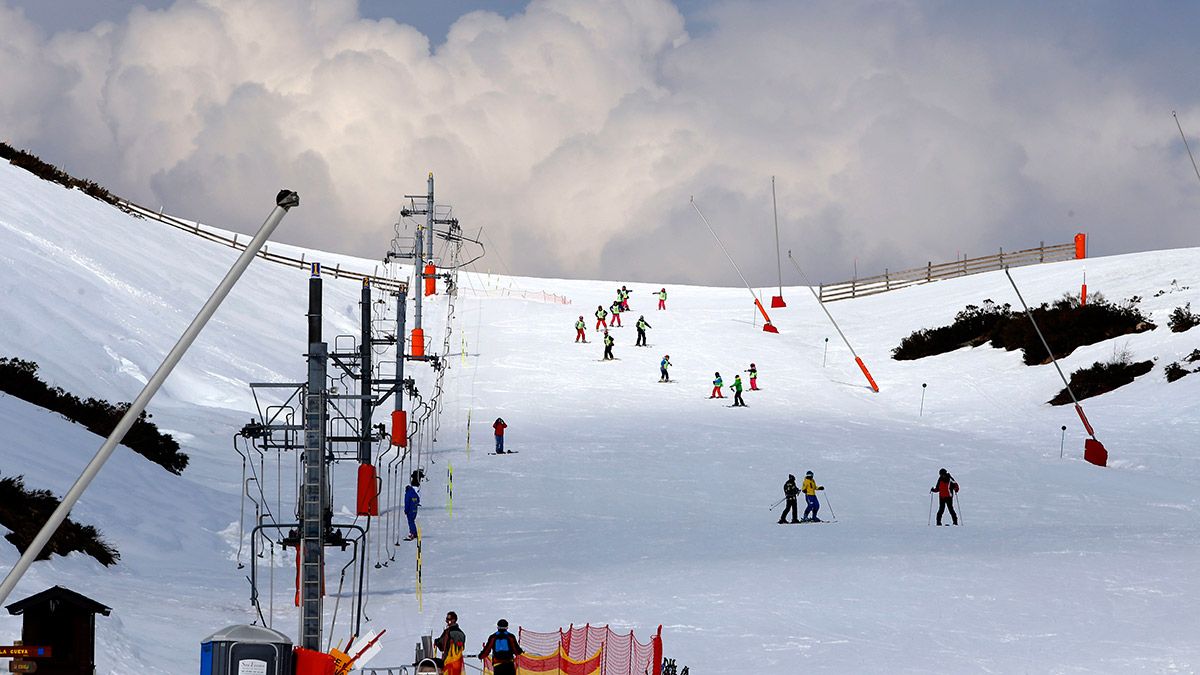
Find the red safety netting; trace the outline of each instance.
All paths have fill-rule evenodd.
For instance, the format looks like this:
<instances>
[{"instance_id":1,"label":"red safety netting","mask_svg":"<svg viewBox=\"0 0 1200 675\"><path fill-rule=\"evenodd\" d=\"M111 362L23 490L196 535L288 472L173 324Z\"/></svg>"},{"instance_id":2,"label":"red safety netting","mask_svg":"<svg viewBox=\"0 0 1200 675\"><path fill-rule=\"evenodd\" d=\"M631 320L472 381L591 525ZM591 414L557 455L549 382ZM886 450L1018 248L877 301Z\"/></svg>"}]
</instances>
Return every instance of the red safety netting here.
<instances>
[{"instance_id":1,"label":"red safety netting","mask_svg":"<svg viewBox=\"0 0 1200 675\"><path fill-rule=\"evenodd\" d=\"M531 631L523 628L518 629L518 641L530 658L520 657L517 662L518 674L555 672L584 675L661 675L662 650L661 625L648 643L639 643L632 631L627 634L618 634L606 626L592 626L572 627L566 629L547 633Z\"/></svg>"}]
</instances>

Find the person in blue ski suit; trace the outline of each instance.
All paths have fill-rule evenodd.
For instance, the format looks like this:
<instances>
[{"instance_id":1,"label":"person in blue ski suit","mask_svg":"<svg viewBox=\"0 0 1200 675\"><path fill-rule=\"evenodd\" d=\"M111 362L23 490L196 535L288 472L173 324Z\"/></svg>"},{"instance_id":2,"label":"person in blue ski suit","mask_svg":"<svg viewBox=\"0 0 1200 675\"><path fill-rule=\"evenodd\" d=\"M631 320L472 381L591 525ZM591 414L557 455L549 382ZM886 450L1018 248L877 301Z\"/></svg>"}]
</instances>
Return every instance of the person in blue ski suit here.
<instances>
[{"instance_id":1,"label":"person in blue ski suit","mask_svg":"<svg viewBox=\"0 0 1200 675\"><path fill-rule=\"evenodd\" d=\"M404 539L408 542L417 538L416 518L420 504L419 485L419 477L415 471L411 477L410 484L405 488L404 511L408 521L409 535Z\"/></svg>"}]
</instances>

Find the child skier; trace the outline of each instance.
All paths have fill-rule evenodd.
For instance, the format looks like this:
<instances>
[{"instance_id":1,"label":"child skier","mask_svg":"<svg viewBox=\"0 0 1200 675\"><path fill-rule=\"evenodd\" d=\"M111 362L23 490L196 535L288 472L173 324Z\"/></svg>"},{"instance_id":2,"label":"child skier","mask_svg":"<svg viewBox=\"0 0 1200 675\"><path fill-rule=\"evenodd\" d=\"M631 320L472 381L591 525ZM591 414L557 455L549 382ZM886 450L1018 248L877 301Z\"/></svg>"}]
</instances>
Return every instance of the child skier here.
<instances>
[{"instance_id":1,"label":"child skier","mask_svg":"<svg viewBox=\"0 0 1200 675\"><path fill-rule=\"evenodd\" d=\"M495 434L495 450L496 454L504 454L504 432L507 426L503 419L498 417L493 426Z\"/></svg>"},{"instance_id":2,"label":"child skier","mask_svg":"<svg viewBox=\"0 0 1200 675\"><path fill-rule=\"evenodd\" d=\"M721 377L719 372L715 372L715 378L713 382L713 389L709 399L716 398L724 398L722 391L723 385L723 380Z\"/></svg>"},{"instance_id":3,"label":"child skier","mask_svg":"<svg viewBox=\"0 0 1200 675\"><path fill-rule=\"evenodd\" d=\"M636 324L637 332L637 340L634 346L648 346L646 340L646 329L651 328L650 324L644 320L644 316L640 316Z\"/></svg>"},{"instance_id":4,"label":"child skier","mask_svg":"<svg viewBox=\"0 0 1200 675\"><path fill-rule=\"evenodd\" d=\"M603 336L604 351L603 360L614 360L613 352L612 351L615 341L606 329Z\"/></svg>"},{"instance_id":5,"label":"child skier","mask_svg":"<svg viewBox=\"0 0 1200 675\"><path fill-rule=\"evenodd\" d=\"M597 319L596 327L595 330L607 329L607 325L605 321L609 313L600 305L598 305L595 315Z\"/></svg>"},{"instance_id":6,"label":"child skier","mask_svg":"<svg viewBox=\"0 0 1200 675\"><path fill-rule=\"evenodd\" d=\"M407 518L409 529L409 535L404 539L408 542L417 538L416 518L420 504L419 485L419 476L415 471L410 478L410 484L406 487L405 491L404 512Z\"/></svg>"},{"instance_id":7,"label":"child skier","mask_svg":"<svg viewBox=\"0 0 1200 675\"><path fill-rule=\"evenodd\" d=\"M952 519L953 525L959 525L958 518L953 503L954 496L959 490L959 486L945 468L939 470L939 477L935 486L931 488L930 493L938 492L939 498L939 507L936 521L938 526L942 526L942 520L944 511L948 508Z\"/></svg>"},{"instance_id":8,"label":"child skier","mask_svg":"<svg viewBox=\"0 0 1200 675\"><path fill-rule=\"evenodd\" d=\"M580 342L587 343L586 334L586 324L582 315L580 315L578 320L575 325L577 332L575 342L578 343Z\"/></svg>"},{"instance_id":9,"label":"child skier","mask_svg":"<svg viewBox=\"0 0 1200 675\"><path fill-rule=\"evenodd\" d=\"M790 511L791 516L790 523L799 523L797 498L800 493L800 489L796 484L796 477L790 473L783 487L786 501L785 508L778 521L779 525L788 523L787 516Z\"/></svg>"},{"instance_id":10,"label":"child skier","mask_svg":"<svg viewBox=\"0 0 1200 675\"><path fill-rule=\"evenodd\" d=\"M750 386L750 391L757 391L758 389L756 384L757 378L757 369L755 364L751 363L748 370Z\"/></svg>"},{"instance_id":11,"label":"child skier","mask_svg":"<svg viewBox=\"0 0 1200 675\"><path fill-rule=\"evenodd\" d=\"M622 310L620 301L614 301L610 307L612 318L610 323L610 327L622 327L620 316L623 310Z\"/></svg>"},{"instance_id":12,"label":"child skier","mask_svg":"<svg viewBox=\"0 0 1200 675\"><path fill-rule=\"evenodd\" d=\"M735 394L733 407L747 407L742 398L743 385L739 374L735 374L735 379L731 387Z\"/></svg>"},{"instance_id":13,"label":"child skier","mask_svg":"<svg viewBox=\"0 0 1200 675\"><path fill-rule=\"evenodd\" d=\"M806 495L806 508L802 518L802 522L822 522L817 515L820 507L819 499L815 496L816 491L823 491L825 488L816 484L813 478L813 471L808 471L801 487L801 491Z\"/></svg>"},{"instance_id":14,"label":"child skier","mask_svg":"<svg viewBox=\"0 0 1200 675\"><path fill-rule=\"evenodd\" d=\"M632 291L628 290L625 286L622 286L620 290L621 306L621 310L624 312L630 311L629 302L629 298Z\"/></svg>"},{"instance_id":15,"label":"child skier","mask_svg":"<svg viewBox=\"0 0 1200 675\"><path fill-rule=\"evenodd\" d=\"M659 299L658 306L658 310L667 310L665 305L667 298L667 292L664 286L658 294Z\"/></svg>"},{"instance_id":16,"label":"child skier","mask_svg":"<svg viewBox=\"0 0 1200 675\"><path fill-rule=\"evenodd\" d=\"M660 363L660 382L670 382L668 368L672 365L669 360L669 355L664 355Z\"/></svg>"}]
</instances>

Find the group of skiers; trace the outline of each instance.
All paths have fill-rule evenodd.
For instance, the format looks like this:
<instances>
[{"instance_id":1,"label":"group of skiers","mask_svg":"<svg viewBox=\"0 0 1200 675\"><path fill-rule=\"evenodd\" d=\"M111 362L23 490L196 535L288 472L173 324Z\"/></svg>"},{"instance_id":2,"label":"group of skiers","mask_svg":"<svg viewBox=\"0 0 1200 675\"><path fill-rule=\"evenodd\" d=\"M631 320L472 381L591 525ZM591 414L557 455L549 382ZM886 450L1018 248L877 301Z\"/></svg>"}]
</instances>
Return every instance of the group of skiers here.
<instances>
[{"instance_id":1,"label":"group of skiers","mask_svg":"<svg viewBox=\"0 0 1200 675\"><path fill-rule=\"evenodd\" d=\"M621 285L617 290L617 297L606 311L603 305L598 305L595 314L596 322L595 331L603 331L604 354L602 360L615 360L612 351L616 341L609 332L609 328L622 327L621 314L630 311L629 300L632 291ZM636 346L648 347L646 331L652 327L642 314L635 325L637 332ZM586 324L585 318L581 314L575 324L576 332L575 343L587 343ZM658 293L659 302L658 310L666 310L667 291L663 287Z\"/></svg>"},{"instance_id":2,"label":"group of skiers","mask_svg":"<svg viewBox=\"0 0 1200 675\"><path fill-rule=\"evenodd\" d=\"M741 375L737 373L733 382L729 387L734 393L734 400L733 407L747 407L742 397L744 386L741 379ZM719 371L714 373L713 388L709 398L724 398L722 391L724 385L724 381ZM749 369L745 370L748 374L751 391L758 391L757 383L758 375L757 367L755 363L751 363Z\"/></svg>"},{"instance_id":3,"label":"group of skiers","mask_svg":"<svg viewBox=\"0 0 1200 675\"><path fill-rule=\"evenodd\" d=\"M494 675L516 675L515 659L524 652L515 636L508 631L508 623L506 619L500 619L497 623L497 630L489 636L477 658L481 660L491 656ZM434 645L443 655L436 660L444 675L461 675L464 671L464 663L466 636L457 623L458 619L456 612L450 611L445 617L446 627L438 638L434 640Z\"/></svg>"},{"instance_id":4,"label":"group of skiers","mask_svg":"<svg viewBox=\"0 0 1200 675\"><path fill-rule=\"evenodd\" d=\"M817 485L812 471L807 471L801 486L797 486L795 476L790 473L783 486L785 506L778 520L778 524L789 524L813 522L824 522L817 515L821 507L820 501L816 495L817 491L824 491L824 486ZM959 525L959 519L954 507L954 497L959 491L959 485L946 469L942 468L936 483L930 490L931 495L936 492L941 503L937 512L936 524L942 527L943 513L948 510L951 516L953 525ZM806 507L801 518L797 518L799 494L805 494Z\"/></svg>"}]
</instances>

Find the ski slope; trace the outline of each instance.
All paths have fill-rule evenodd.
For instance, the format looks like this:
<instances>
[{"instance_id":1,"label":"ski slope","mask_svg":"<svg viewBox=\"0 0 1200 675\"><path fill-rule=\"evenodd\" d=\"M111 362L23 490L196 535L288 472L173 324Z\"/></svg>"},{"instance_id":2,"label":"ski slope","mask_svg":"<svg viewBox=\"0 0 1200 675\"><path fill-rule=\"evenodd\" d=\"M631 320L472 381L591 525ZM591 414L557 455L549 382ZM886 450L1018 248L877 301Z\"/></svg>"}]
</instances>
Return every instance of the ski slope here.
<instances>
[{"instance_id":1,"label":"ski slope","mask_svg":"<svg viewBox=\"0 0 1200 675\"><path fill-rule=\"evenodd\" d=\"M467 353L451 359L446 416L423 492L424 611L416 606L411 543L371 558L369 627L389 629L378 665L408 663L419 634L440 630L443 612L454 609L475 650L500 616L535 631L588 623L635 630L643 641L662 623L665 654L694 672L1194 672L1200 669L1200 577L1198 376L1166 384L1162 367L1200 346L1200 330L1171 334L1165 324L1172 308L1200 300L1200 248L1087 260L1088 290L1118 300L1135 295L1160 329L1079 349L1062 363L1068 372L1127 348L1136 359L1157 358L1155 370L1126 387L1083 403L1111 458L1106 470L1081 461L1083 432L1071 409L1044 404L1062 387L1052 366L1025 367L1018 354L983 347L911 362L893 362L889 351L914 329L945 324L967 303L1017 301L1002 273L990 273L829 305L882 389L874 394L805 288L784 288L789 308L772 311L780 335L761 332L745 289L669 286L668 312L654 311L656 285L636 284L626 327L615 330L617 362L603 363L598 333L588 345L573 344L573 320L611 302L620 283L464 275L455 324ZM247 381L298 381L304 374L306 273L256 261L149 408L156 422L179 439L192 464L175 477L122 448L71 515L101 529L123 558L109 570L77 555L35 564L11 600L60 583L113 607L112 617L98 619L100 673L196 673L200 640L225 625L256 620L237 550L242 467L231 437L254 413ZM0 354L38 361L45 379L76 394L131 401L237 253L130 215L0 164ZM64 492L102 440L53 414L0 394L0 473L24 473L28 486ZM777 526L783 480L808 469L826 489L822 518L836 511L836 525ZM1031 304L1079 291L1083 261L1013 270ZM962 528L929 528L930 488L943 466L961 483ZM358 286L331 280L325 284L326 337L356 331ZM754 361L762 392L747 392L745 410L707 398L714 370L729 382ZM274 573L273 627L295 635L290 562L279 557ZM488 291L512 285L566 295L572 305L538 303ZM509 457L488 456L492 421L507 420ZM446 304L440 297L426 307L432 344L439 345ZM351 469L340 472L337 510L352 509ZM633 348L637 315L651 322L650 348ZM674 383L658 384L658 361L670 353ZM454 511L445 510L446 466L454 466ZM0 639L17 638L20 621L0 616ZM15 563L16 549L0 541L0 568ZM1066 459L1059 460L1060 426L1066 425ZM473 423L470 452L465 446L468 409ZM426 369L414 368L420 386L430 382ZM335 637L345 639L344 604Z\"/></svg>"}]
</instances>

